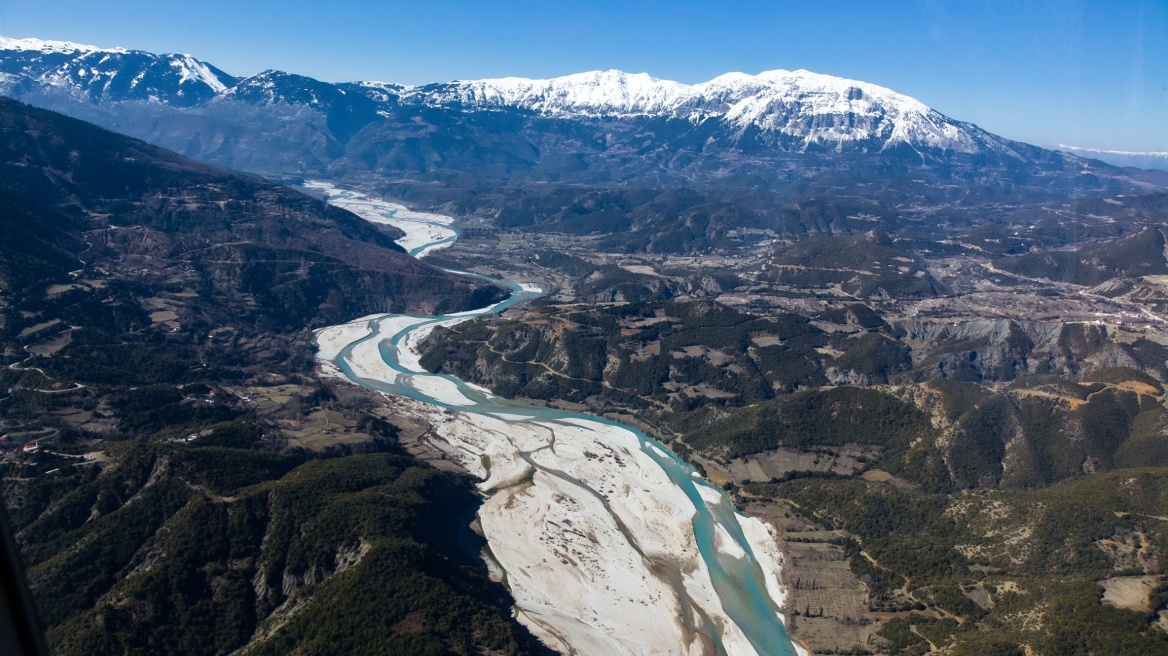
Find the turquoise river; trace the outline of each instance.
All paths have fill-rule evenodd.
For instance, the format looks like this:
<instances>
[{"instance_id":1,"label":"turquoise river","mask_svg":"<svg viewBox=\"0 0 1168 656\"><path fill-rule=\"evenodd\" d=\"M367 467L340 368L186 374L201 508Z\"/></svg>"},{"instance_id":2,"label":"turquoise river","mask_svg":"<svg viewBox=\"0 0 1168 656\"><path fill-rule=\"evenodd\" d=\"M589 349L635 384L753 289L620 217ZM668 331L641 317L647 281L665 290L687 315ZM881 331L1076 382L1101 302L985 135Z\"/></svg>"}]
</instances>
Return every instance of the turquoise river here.
<instances>
[{"instance_id":1,"label":"turquoise river","mask_svg":"<svg viewBox=\"0 0 1168 656\"><path fill-rule=\"evenodd\" d=\"M590 621L582 611L563 618L552 609L521 614L554 646L585 654L600 649L639 653L753 653L780 656L802 653L785 633L777 591L778 571L764 572L779 567L774 557L761 558L759 530L744 531L745 522L759 522L737 513L723 491L703 481L692 468L663 445L636 429L599 417L512 401L448 375L426 373L418 364L409 343L440 324L448 325L505 309L540 295L534 286L490 280L513 290L507 300L487 308L449 316L376 315L348 325L332 350L322 347L321 358L352 383L426 405L438 416L462 415L473 428L476 419L530 429L535 426L553 435L593 431L602 439L633 434L641 452L637 462L653 463L663 474L641 475L621 484L636 485L638 480L668 481L672 489L645 491L645 499L669 494L690 504L677 516L690 525L677 527L696 548L700 577L692 564L673 572L665 564L674 561L635 541L645 532L635 525L642 513L613 513L619 547L641 555L649 582L667 581L675 597L670 603L688 609L689 619L679 622L694 638L687 644L644 645L629 636L654 635L654 627L623 629L620 618L637 623L626 611L615 619ZM396 225L408 234L401 241L413 256L421 256L458 238L447 217L416 213L319 182L308 186L324 193L332 204L351 210L369 220ZM530 449L515 448L516 468L527 472L525 480L550 481L558 490L571 489L589 507L613 510L610 476L573 475L571 468L545 454L557 446L555 439ZM542 599L545 606L555 606L557 586L540 578L505 576L522 611L525 598ZM605 586L586 586L592 575L566 574L564 592L574 598L563 602L599 606L598 616L603 614ZM495 544L487 532L488 549L526 554L524 545ZM702 583L712 587L711 602L699 603ZM521 588L526 580L547 589L526 594ZM368 362L354 366L371 352L381 358L372 369ZM600 599L594 603L579 600L593 589ZM564 558L562 568L584 566L572 559ZM601 563L606 555L604 545L593 547ZM579 589L568 586L566 581L583 580ZM481 475L491 475L487 464Z\"/></svg>"}]
</instances>

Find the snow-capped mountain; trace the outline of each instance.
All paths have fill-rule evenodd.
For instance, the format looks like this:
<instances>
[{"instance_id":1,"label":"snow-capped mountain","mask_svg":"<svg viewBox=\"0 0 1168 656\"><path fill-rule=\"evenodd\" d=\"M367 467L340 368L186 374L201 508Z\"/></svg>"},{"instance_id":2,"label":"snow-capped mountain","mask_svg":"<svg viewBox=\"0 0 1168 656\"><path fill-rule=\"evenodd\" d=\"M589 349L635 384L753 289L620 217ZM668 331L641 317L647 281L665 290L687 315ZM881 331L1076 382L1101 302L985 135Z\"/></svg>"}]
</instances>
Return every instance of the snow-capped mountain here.
<instances>
[{"instance_id":1,"label":"snow-capped mountain","mask_svg":"<svg viewBox=\"0 0 1168 656\"><path fill-rule=\"evenodd\" d=\"M1168 170L1168 152L1142 152L1107 150L1101 150L1063 145L1059 145L1057 149L1061 151L1088 158L1095 159L1117 166L1124 166L1148 169L1157 169Z\"/></svg>"},{"instance_id":2,"label":"snow-capped mountain","mask_svg":"<svg viewBox=\"0 0 1168 656\"><path fill-rule=\"evenodd\" d=\"M805 146L813 144L841 146L850 142L876 142L886 146L899 144L969 153L979 152L990 144L971 125L957 123L912 98L872 84L809 72L776 70L753 75L731 72L704 83L692 85L614 70L591 72L544 80L505 78L434 85L405 91L404 97L436 106L454 105L478 108L521 108L551 116L567 117L674 118L697 124L711 120L723 122L727 127L742 134L751 129L795 138Z\"/></svg>"},{"instance_id":3,"label":"snow-capped mountain","mask_svg":"<svg viewBox=\"0 0 1168 656\"><path fill-rule=\"evenodd\" d=\"M239 80L189 55L159 55L120 48L106 49L74 43L0 37L0 71L6 76L5 87L40 85L93 102L150 100L183 108L221 98L260 104L284 103L309 106L327 111L336 105L366 104L345 95L351 91L376 104L419 104L432 107L457 107L464 111L518 109L558 118L638 118L682 120L697 125L713 120L740 137L748 131L783 136L783 147L803 149L811 145L837 149L862 142L868 150L897 145L972 153L999 146L971 126L951 120L916 100L876 85L803 71L770 71L754 75L733 72L694 86L615 70L590 72L544 80L508 78L437 84L413 88L381 84L336 85L273 70Z\"/></svg>"},{"instance_id":4,"label":"snow-capped mountain","mask_svg":"<svg viewBox=\"0 0 1168 656\"><path fill-rule=\"evenodd\" d=\"M51 54L55 53L68 54L102 51L109 52L127 52L124 48L103 49L96 46L60 41L38 39L34 38L16 39L0 36L0 50L5 50L39 52L43 54Z\"/></svg>"},{"instance_id":5,"label":"snow-capped mountain","mask_svg":"<svg viewBox=\"0 0 1168 656\"><path fill-rule=\"evenodd\" d=\"M412 175L445 172L510 179L629 184L680 184L748 179L787 180L825 173L830 179L893 176L996 185L1032 184L1063 189L1098 183L1097 170L1076 157L1010 141L934 111L920 101L873 84L802 71L770 71L757 74L731 73L695 85L617 71L597 71L544 80L513 78L450 82L411 87L379 82L332 83L274 70L239 79L191 56L37 40L0 38L0 93L93 122L215 164L275 175L348 175L370 170Z\"/></svg>"},{"instance_id":6,"label":"snow-capped mountain","mask_svg":"<svg viewBox=\"0 0 1168 656\"><path fill-rule=\"evenodd\" d=\"M232 87L223 91L220 97L256 104L267 104L280 103L305 105L316 108L328 107L346 96L346 92L335 85L319 81L308 77L273 70L269 70L240 80Z\"/></svg>"},{"instance_id":7,"label":"snow-capped mountain","mask_svg":"<svg viewBox=\"0 0 1168 656\"><path fill-rule=\"evenodd\" d=\"M90 102L144 100L160 102L180 107L188 107L211 99L238 83L235 78L212 66L187 55L179 54L156 55L148 52L118 48L106 49L68 42L33 39L13 39L0 37L0 90L37 88L56 90Z\"/></svg>"}]
</instances>

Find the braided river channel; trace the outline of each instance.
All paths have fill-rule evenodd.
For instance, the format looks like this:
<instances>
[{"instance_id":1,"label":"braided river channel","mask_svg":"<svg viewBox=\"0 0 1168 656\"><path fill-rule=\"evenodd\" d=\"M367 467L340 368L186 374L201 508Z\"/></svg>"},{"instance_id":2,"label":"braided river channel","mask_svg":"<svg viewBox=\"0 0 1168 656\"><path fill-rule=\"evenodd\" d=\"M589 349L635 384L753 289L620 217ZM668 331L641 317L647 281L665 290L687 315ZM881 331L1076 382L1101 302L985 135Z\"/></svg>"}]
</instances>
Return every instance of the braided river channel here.
<instances>
[{"instance_id":1,"label":"braided river channel","mask_svg":"<svg viewBox=\"0 0 1168 656\"><path fill-rule=\"evenodd\" d=\"M785 593L780 580L781 555L770 525L737 512L722 490L704 481L692 467L639 430L602 418L509 400L449 375L427 373L420 363L419 344L435 327L454 325L535 298L542 290L530 285L491 279L513 291L505 301L483 309L441 316L381 314L317 331L318 356L323 373L383 393L391 406L433 426L426 440L479 479L483 501L477 517L487 544L483 554L494 576L506 583L515 601L516 618L553 649L570 654L648 654L801 655L807 652L786 636L781 609ZM394 225L407 234L397 242L418 258L457 240L450 217L420 213L317 181L304 186L325 194L329 202L373 222Z\"/></svg>"}]
</instances>

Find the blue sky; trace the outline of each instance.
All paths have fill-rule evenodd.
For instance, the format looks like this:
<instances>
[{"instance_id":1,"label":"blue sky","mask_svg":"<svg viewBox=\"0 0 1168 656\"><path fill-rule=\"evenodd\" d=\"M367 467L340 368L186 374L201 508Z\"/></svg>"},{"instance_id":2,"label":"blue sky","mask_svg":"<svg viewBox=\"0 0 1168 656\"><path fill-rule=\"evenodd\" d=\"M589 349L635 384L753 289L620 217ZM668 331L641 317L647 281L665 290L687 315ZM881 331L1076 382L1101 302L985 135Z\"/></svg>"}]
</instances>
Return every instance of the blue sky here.
<instances>
[{"instance_id":1,"label":"blue sky","mask_svg":"<svg viewBox=\"0 0 1168 656\"><path fill-rule=\"evenodd\" d=\"M240 76L272 67L331 81L370 79L409 83L505 76L547 77L595 69L617 68L687 82L699 82L725 72L801 68L880 84L917 98L944 113L1009 137L1048 147L1057 143L1116 150L1168 151L1168 0L1113 0L1109 2L964 0L836 2L577 1L407 2L363 0L190 0L180 3L157 0L0 0L0 34L16 37L32 36L163 52L187 52Z\"/></svg>"}]
</instances>

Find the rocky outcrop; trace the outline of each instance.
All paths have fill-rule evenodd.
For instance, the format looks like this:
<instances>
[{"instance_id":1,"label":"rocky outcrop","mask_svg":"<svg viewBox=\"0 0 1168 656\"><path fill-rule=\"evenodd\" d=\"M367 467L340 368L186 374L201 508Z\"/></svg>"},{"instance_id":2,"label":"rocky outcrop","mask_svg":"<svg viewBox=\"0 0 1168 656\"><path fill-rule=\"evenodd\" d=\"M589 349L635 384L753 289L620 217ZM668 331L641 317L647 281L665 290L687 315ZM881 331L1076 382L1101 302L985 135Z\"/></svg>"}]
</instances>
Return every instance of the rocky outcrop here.
<instances>
[{"instance_id":1,"label":"rocky outcrop","mask_svg":"<svg viewBox=\"0 0 1168 656\"><path fill-rule=\"evenodd\" d=\"M1094 370L1117 367L1142 368L1139 364L1109 332L1107 327L1084 323L1030 322L1000 319L956 322L941 320L893 320L892 326L913 349L913 380L922 381L937 378L988 382L1012 380L1024 375L1049 374L1080 377Z\"/></svg>"}]
</instances>

